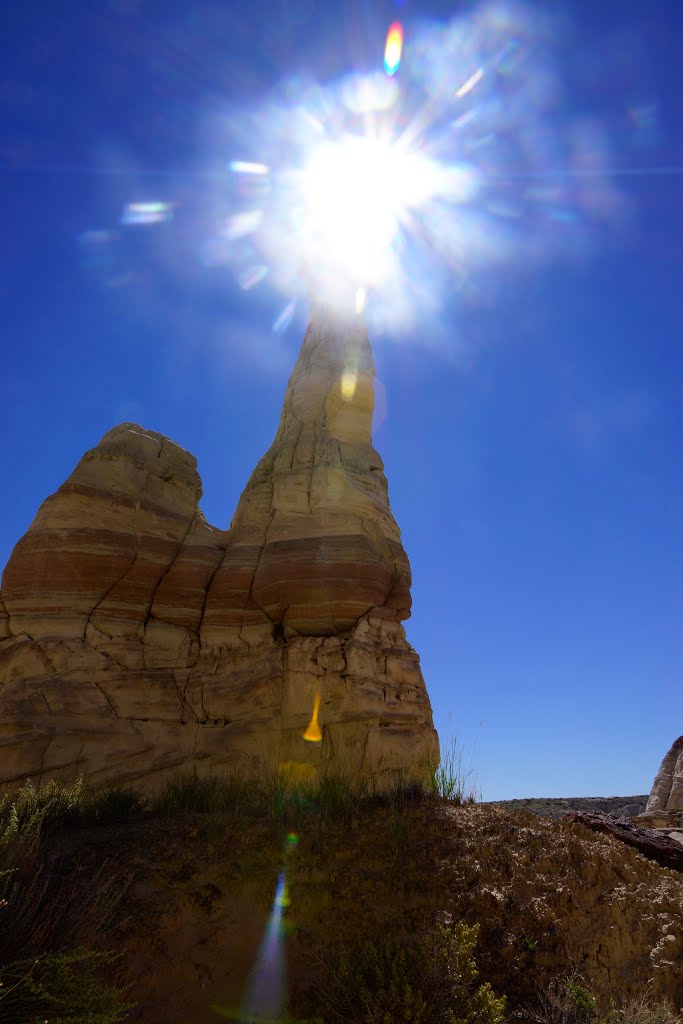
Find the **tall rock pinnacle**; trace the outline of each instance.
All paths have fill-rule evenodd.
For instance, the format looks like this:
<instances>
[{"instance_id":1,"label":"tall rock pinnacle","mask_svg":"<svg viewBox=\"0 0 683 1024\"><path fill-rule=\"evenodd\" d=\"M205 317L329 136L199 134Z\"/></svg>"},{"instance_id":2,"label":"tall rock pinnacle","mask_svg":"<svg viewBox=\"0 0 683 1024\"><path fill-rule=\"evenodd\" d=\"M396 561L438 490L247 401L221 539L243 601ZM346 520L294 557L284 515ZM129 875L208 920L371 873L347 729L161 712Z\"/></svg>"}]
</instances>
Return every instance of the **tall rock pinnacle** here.
<instances>
[{"instance_id":1,"label":"tall rock pinnacle","mask_svg":"<svg viewBox=\"0 0 683 1024\"><path fill-rule=\"evenodd\" d=\"M229 552L210 589L205 622L207 633L217 640L221 638L210 630L228 625L225 612L235 564L241 552L252 571L249 601L270 622L280 624L288 635L332 636L349 631L370 608L382 608L382 614L399 622L410 614L410 570L389 505L383 465L371 442L374 366L366 331L356 322L342 331L326 322L309 327L286 392L279 428L273 445L258 464L241 497L232 524Z\"/></svg>"},{"instance_id":2,"label":"tall rock pinnacle","mask_svg":"<svg viewBox=\"0 0 683 1024\"><path fill-rule=\"evenodd\" d=\"M390 507L383 465L371 441L374 366L367 333L358 320L344 322L320 313L309 326L286 392L277 436L247 483L228 531L210 528L198 507L201 487L194 458L169 439L130 423L117 426L84 458L61 488L44 502L26 535L19 541L4 572L0 600L0 783L82 772L96 784L135 780L148 789L177 768L269 767L306 779L330 763L349 771L383 775L399 768L417 776L438 758L438 743L417 655L407 643L401 621L410 615L410 569ZM314 707L318 710L322 741L312 744L307 727Z\"/></svg>"}]
</instances>

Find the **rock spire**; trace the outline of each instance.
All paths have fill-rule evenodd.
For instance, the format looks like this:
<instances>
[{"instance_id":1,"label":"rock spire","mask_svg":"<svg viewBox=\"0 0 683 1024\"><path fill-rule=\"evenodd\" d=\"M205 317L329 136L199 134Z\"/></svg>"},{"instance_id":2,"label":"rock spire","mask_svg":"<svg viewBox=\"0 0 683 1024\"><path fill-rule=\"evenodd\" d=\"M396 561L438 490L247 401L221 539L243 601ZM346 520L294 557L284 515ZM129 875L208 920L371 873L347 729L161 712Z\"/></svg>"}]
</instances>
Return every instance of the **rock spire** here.
<instances>
[{"instance_id":1,"label":"rock spire","mask_svg":"<svg viewBox=\"0 0 683 1024\"><path fill-rule=\"evenodd\" d=\"M410 568L390 506L382 462L371 441L374 367L368 336L360 321L318 315L311 321L286 391L280 423L273 445L257 465L241 497L229 531L210 527L199 508L201 485L194 457L164 436L127 422L114 428L82 459L66 482L45 501L7 563L0 596L0 784L82 773L95 785L132 782L149 789L177 769L276 768L296 777L312 778L325 764L384 777L398 768L417 776L438 758L438 744L418 657L406 641L402 621L410 615ZM320 743L305 739L314 707L320 724Z\"/></svg>"}]
</instances>

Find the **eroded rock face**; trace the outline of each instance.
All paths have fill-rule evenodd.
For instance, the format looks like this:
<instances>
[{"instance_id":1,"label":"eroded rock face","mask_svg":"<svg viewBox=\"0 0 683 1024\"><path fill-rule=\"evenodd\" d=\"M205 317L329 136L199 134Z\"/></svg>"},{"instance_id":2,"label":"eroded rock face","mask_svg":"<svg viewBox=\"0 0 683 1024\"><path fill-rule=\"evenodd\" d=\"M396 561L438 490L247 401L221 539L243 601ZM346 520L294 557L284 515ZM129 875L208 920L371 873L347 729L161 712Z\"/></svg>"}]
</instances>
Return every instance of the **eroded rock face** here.
<instances>
[{"instance_id":1,"label":"eroded rock face","mask_svg":"<svg viewBox=\"0 0 683 1024\"><path fill-rule=\"evenodd\" d=\"M95 785L134 780L148 788L178 768L263 764L307 777L331 761L350 770L378 773L400 767L416 774L439 755L419 659L406 640L401 622L410 615L410 569L389 504L382 463L371 442L374 367L367 334L360 324L323 320L310 325L288 386L276 440L253 472L227 532L208 526L199 508L201 485L194 457L164 436L129 423L114 428L83 459L60 489L44 502L28 532L18 543L3 574L0 602L0 783L13 784L30 777L85 774ZM322 742L310 744L302 737L319 696Z\"/></svg>"}]
</instances>

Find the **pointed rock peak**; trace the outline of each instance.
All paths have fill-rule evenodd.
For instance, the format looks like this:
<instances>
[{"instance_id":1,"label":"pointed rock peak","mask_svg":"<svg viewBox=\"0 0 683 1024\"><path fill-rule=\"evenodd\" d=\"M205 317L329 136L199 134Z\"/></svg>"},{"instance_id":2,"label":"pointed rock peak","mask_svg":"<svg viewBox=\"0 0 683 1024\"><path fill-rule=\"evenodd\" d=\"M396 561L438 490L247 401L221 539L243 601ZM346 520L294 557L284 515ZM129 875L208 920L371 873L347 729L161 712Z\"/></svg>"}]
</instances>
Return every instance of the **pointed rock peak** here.
<instances>
[{"instance_id":1,"label":"pointed rock peak","mask_svg":"<svg viewBox=\"0 0 683 1024\"><path fill-rule=\"evenodd\" d=\"M358 317L351 321L318 316L309 326L287 387L280 423L274 443L257 466L239 502L232 525L232 542L225 559L233 566L241 548L254 567L250 599L271 622L297 634L331 636L349 631L370 609L379 608L385 616L399 622L410 614L410 569L389 504L387 484L381 459L372 446L374 363L366 329ZM207 610L207 628L212 622L217 607L213 591ZM219 592L223 582L219 575L215 585Z\"/></svg>"}]
</instances>

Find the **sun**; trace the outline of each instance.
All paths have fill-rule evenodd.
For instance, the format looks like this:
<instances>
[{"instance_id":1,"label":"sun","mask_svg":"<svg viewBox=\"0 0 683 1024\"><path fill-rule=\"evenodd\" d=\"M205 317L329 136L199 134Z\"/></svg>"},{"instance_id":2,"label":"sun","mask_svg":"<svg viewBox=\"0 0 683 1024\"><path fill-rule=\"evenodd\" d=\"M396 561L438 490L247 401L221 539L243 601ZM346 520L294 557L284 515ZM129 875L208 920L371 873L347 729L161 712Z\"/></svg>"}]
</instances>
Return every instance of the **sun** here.
<instances>
[{"instance_id":1,"label":"sun","mask_svg":"<svg viewBox=\"0 0 683 1024\"><path fill-rule=\"evenodd\" d=\"M392 272L395 260L395 249L401 230L407 223L411 210L428 199L433 189L433 169L427 159L408 152L395 142L383 141L360 135L347 134L335 139L327 140L314 147L297 183L296 191L299 208L300 240L308 262L329 275L337 275L358 288L378 287Z\"/></svg>"}]
</instances>

